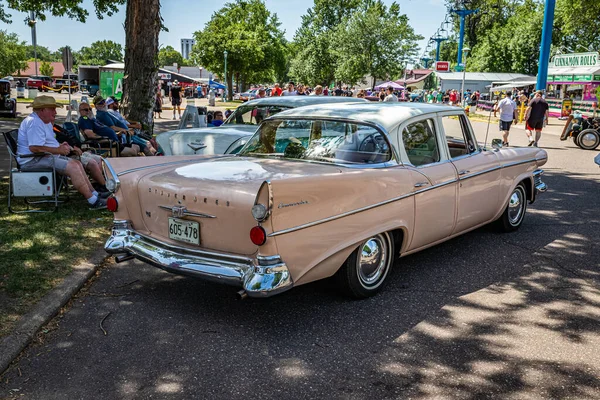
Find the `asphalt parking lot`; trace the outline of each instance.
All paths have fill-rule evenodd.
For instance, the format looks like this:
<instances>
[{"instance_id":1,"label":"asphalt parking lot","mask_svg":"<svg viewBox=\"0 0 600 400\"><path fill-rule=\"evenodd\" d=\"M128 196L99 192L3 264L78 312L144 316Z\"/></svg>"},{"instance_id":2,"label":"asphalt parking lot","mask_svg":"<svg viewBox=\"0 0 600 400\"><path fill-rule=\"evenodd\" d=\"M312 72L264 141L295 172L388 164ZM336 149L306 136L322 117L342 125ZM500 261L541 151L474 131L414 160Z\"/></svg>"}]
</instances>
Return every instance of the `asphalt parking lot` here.
<instances>
[{"instance_id":1,"label":"asphalt parking lot","mask_svg":"<svg viewBox=\"0 0 600 400\"><path fill-rule=\"evenodd\" d=\"M351 301L338 294L327 281L306 285L269 299L237 301L234 295L237 289L172 275L136 261L105 265L90 285L46 328L38 343L31 345L1 379L0 397L26 399L79 399L194 398L233 399L255 397L266 399L384 399L409 398L600 399L600 194L600 168L592 162L598 151L582 151L569 142L559 142L560 122L556 120L540 143L549 153L544 180L550 188L528 210L524 224L516 233L500 234L488 226L419 253L399 259L383 293L364 301ZM526 145L526 139L521 126L512 130L511 145ZM486 124L473 123L479 140L485 139ZM500 137L496 126L491 126L489 139Z\"/></svg>"}]
</instances>

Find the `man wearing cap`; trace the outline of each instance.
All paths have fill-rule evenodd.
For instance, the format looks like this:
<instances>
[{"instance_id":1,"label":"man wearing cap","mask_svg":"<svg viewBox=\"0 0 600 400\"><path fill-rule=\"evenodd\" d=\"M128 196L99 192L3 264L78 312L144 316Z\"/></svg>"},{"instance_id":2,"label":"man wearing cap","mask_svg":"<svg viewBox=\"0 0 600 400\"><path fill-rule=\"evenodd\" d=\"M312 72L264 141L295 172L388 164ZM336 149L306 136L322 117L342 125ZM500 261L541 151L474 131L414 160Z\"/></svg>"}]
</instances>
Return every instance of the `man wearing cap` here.
<instances>
[{"instance_id":1,"label":"man wearing cap","mask_svg":"<svg viewBox=\"0 0 600 400\"><path fill-rule=\"evenodd\" d=\"M78 121L79 129L83 132L86 137L91 138L95 135L107 138L118 143L120 149L119 154L122 156L136 156L140 149L137 145L131 145L131 147L125 147L126 140L119 138L114 130L100 122L94 117L90 106L88 103L82 102L79 107L79 111L80 117Z\"/></svg>"},{"instance_id":2,"label":"man wearing cap","mask_svg":"<svg viewBox=\"0 0 600 400\"><path fill-rule=\"evenodd\" d=\"M138 146L147 156L153 155L157 152L148 142L140 137L135 135L133 128L129 126L127 121L123 122L114 115L109 113L107 108L108 100L115 102L111 98L105 99L100 96L95 96L94 101L97 110L96 117L99 122L111 128L111 129L119 134L130 135L128 141Z\"/></svg>"},{"instance_id":3,"label":"man wearing cap","mask_svg":"<svg viewBox=\"0 0 600 400\"><path fill-rule=\"evenodd\" d=\"M174 80L173 83L171 87L170 94L171 103L173 107L173 120L175 120L175 109L177 109L179 120L181 117L181 107L180 109L181 101L181 92L182 88L179 84L178 80Z\"/></svg>"},{"instance_id":4,"label":"man wearing cap","mask_svg":"<svg viewBox=\"0 0 600 400\"><path fill-rule=\"evenodd\" d=\"M19 127L17 149L18 155L27 155L35 153L51 153L37 157L27 158L17 157L22 171L34 171L40 168L55 168L58 173L69 177L73 185L88 201L91 209L106 209L106 199L110 193L106 192L99 193L92 186L87 176L83 165L80 161L67 157L70 153L81 156L81 150L71 147L67 142L57 143L53 129L53 125L56 115L56 108L63 106L56 103L54 97L42 95L35 98L32 104L27 107L33 108L33 112L25 118ZM88 169L93 178L101 185L105 184L104 178L98 164L91 161L88 165Z\"/></svg>"}]
</instances>

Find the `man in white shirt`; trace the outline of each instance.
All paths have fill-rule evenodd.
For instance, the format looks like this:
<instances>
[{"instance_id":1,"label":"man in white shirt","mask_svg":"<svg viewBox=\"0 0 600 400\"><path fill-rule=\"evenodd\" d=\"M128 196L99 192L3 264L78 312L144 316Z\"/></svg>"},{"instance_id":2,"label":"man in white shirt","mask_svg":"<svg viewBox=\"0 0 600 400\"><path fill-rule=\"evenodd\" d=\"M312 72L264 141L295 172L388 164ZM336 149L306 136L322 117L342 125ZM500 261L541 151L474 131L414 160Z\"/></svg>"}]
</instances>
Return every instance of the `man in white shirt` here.
<instances>
[{"instance_id":1,"label":"man in white shirt","mask_svg":"<svg viewBox=\"0 0 600 400\"><path fill-rule=\"evenodd\" d=\"M56 172L69 177L73 185L88 201L92 209L105 209L109 192L98 193L91 184L87 176L83 165L80 161L66 157L70 154L82 156L81 150L72 147L66 142L58 144L52 127L56 116L56 107L63 107L57 103L53 97L43 95L35 98L33 102L29 107L33 108L33 112L25 118L19 127L17 149L18 155L30 155L36 153L50 153L50 154L33 157L17 157L22 171L34 171L40 168L55 168ZM94 162L88 162L88 167L93 178L103 185L105 183L99 165Z\"/></svg>"},{"instance_id":2,"label":"man in white shirt","mask_svg":"<svg viewBox=\"0 0 600 400\"><path fill-rule=\"evenodd\" d=\"M386 102L398 102L398 100L397 96L393 94L394 89L392 86L388 86L387 90L387 94L383 101Z\"/></svg>"},{"instance_id":3,"label":"man in white shirt","mask_svg":"<svg viewBox=\"0 0 600 400\"><path fill-rule=\"evenodd\" d=\"M509 146L508 140L509 132L513 121L516 121L516 111L517 107L515 102L512 99L512 93L507 91L506 97L499 102L496 109L500 112L499 128L503 133L503 146Z\"/></svg>"},{"instance_id":4,"label":"man in white shirt","mask_svg":"<svg viewBox=\"0 0 600 400\"><path fill-rule=\"evenodd\" d=\"M286 90L282 92L282 96L296 96L297 94L297 93L294 88L295 86L293 82L289 82L288 85L287 90Z\"/></svg>"}]
</instances>

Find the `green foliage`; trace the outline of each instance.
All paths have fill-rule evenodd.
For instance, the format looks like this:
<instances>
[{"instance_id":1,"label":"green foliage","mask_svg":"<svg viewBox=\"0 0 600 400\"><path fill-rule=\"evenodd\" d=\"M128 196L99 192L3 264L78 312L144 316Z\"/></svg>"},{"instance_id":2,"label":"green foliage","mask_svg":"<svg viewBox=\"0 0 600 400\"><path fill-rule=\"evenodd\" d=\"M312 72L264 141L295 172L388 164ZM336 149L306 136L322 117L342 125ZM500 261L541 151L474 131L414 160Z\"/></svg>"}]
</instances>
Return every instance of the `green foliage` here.
<instances>
[{"instance_id":1,"label":"green foliage","mask_svg":"<svg viewBox=\"0 0 600 400\"><path fill-rule=\"evenodd\" d=\"M429 90L436 89L437 85L437 81L434 73L430 73L425 80L423 85L425 90Z\"/></svg>"},{"instance_id":2,"label":"green foliage","mask_svg":"<svg viewBox=\"0 0 600 400\"><path fill-rule=\"evenodd\" d=\"M42 61L54 62L61 61L60 52L57 57L56 52L51 52L48 48L43 46L37 45L36 51L34 53L34 45L26 45L27 57L28 60L34 60L35 53L37 52L37 60Z\"/></svg>"},{"instance_id":3,"label":"green foliage","mask_svg":"<svg viewBox=\"0 0 600 400\"><path fill-rule=\"evenodd\" d=\"M28 13L32 10L38 20L45 21L47 13L54 16L64 16L84 23L90 14L82 4L84 0L54 0L50 1L44 0L7 0L8 8L18 11ZM127 0L93 0L97 18L102 19L104 15L112 16L117 11L119 6L126 3ZM7 23L11 23L11 15L7 13L4 3L0 1L0 21Z\"/></svg>"},{"instance_id":4,"label":"green foliage","mask_svg":"<svg viewBox=\"0 0 600 400\"><path fill-rule=\"evenodd\" d=\"M224 7L214 14L203 30L194 33L196 43L190 56L194 63L218 74L225 70L224 51L228 51L227 62L228 94L232 96L232 76L239 74L241 80L247 83L254 83L271 82L278 76L285 72L286 61L285 57L286 45L277 15L269 12L261 0L237 0L231 3L226 3Z\"/></svg>"},{"instance_id":5,"label":"green foliage","mask_svg":"<svg viewBox=\"0 0 600 400\"><path fill-rule=\"evenodd\" d=\"M27 68L26 58L27 60L27 48L24 42L19 41L18 35L14 33L9 33L3 30L0 30L0 76L10 75L19 70L23 70Z\"/></svg>"},{"instance_id":6,"label":"green foliage","mask_svg":"<svg viewBox=\"0 0 600 400\"><path fill-rule=\"evenodd\" d=\"M294 44L290 47L294 50L290 58L289 74L293 79L312 85L320 84L327 86L335 80L335 74L338 58L333 51L333 40L334 32L346 16L350 15L357 11L364 0L315 0L314 7L307 10L306 14L302 16L302 24L295 34Z\"/></svg>"},{"instance_id":7,"label":"green foliage","mask_svg":"<svg viewBox=\"0 0 600 400\"><path fill-rule=\"evenodd\" d=\"M176 63L180 66L184 66L184 59L181 53L176 50L171 46L167 46L160 49L158 54L159 64L160 67L171 66Z\"/></svg>"},{"instance_id":8,"label":"green foliage","mask_svg":"<svg viewBox=\"0 0 600 400\"><path fill-rule=\"evenodd\" d=\"M40 73L41 75L50 76L50 77L53 76L54 71L54 67L48 62L46 61L42 61L40 67Z\"/></svg>"},{"instance_id":9,"label":"green foliage","mask_svg":"<svg viewBox=\"0 0 600 400\"><path fill-rule=\"evenodd\" d=\"M408 22L407 16L400 13L400 7L396 2L392 3L388 9L381 0L366 1L364 7L343 20L338 26L333 37L332 50L337 59L335 74L337 79L349 83L359 82L367 74L376 79L386 79L395 80L401 75L404 67L404 61L416 56L418 51L417 41L422 39L421 35L416 35Z\"/></svg>"},{"instance_id":10,"label":"green foliage","mask_svg":"<svg viewBox=\"0 0 600 400\"><path fill-rule=\"evenodd\" d=\"M74 56L77 65L105 65L107 60L123 61L123 50L122 45L109 40L103 40L101 41L97 41L91 44L90 47L82 47Z\"/></svg>"}]
</instances>

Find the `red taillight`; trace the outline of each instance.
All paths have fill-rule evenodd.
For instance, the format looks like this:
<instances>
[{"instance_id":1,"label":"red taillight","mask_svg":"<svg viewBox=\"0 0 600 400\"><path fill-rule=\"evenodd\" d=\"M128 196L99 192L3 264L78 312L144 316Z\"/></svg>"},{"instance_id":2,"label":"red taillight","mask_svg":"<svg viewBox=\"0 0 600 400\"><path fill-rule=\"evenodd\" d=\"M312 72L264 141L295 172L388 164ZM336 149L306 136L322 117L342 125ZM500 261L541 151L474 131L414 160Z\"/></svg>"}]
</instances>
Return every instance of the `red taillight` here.
<instances>
[{"instance_id":1,"label":"red taillight","mask_svg":"<svg viewBox=\"0 0 600 400\"><path fill-rule=\"evenodd\" d=\"M259 246L263 245L266 241L266 233L264 229L260 226L255 226L251 229L250 233L250 236L252 243Z\"/></svg>"},{"instance_id":2,"label":"red taillight","mask_svg":"<svg viewBox=\"0 0 600 400\"><path fill-rule=\"evenodd\" d=\"M109 197L106 201L107 209L112 212L116 212L118 209L118 203L115 197Z\"/></svg>"}]
</instances>

